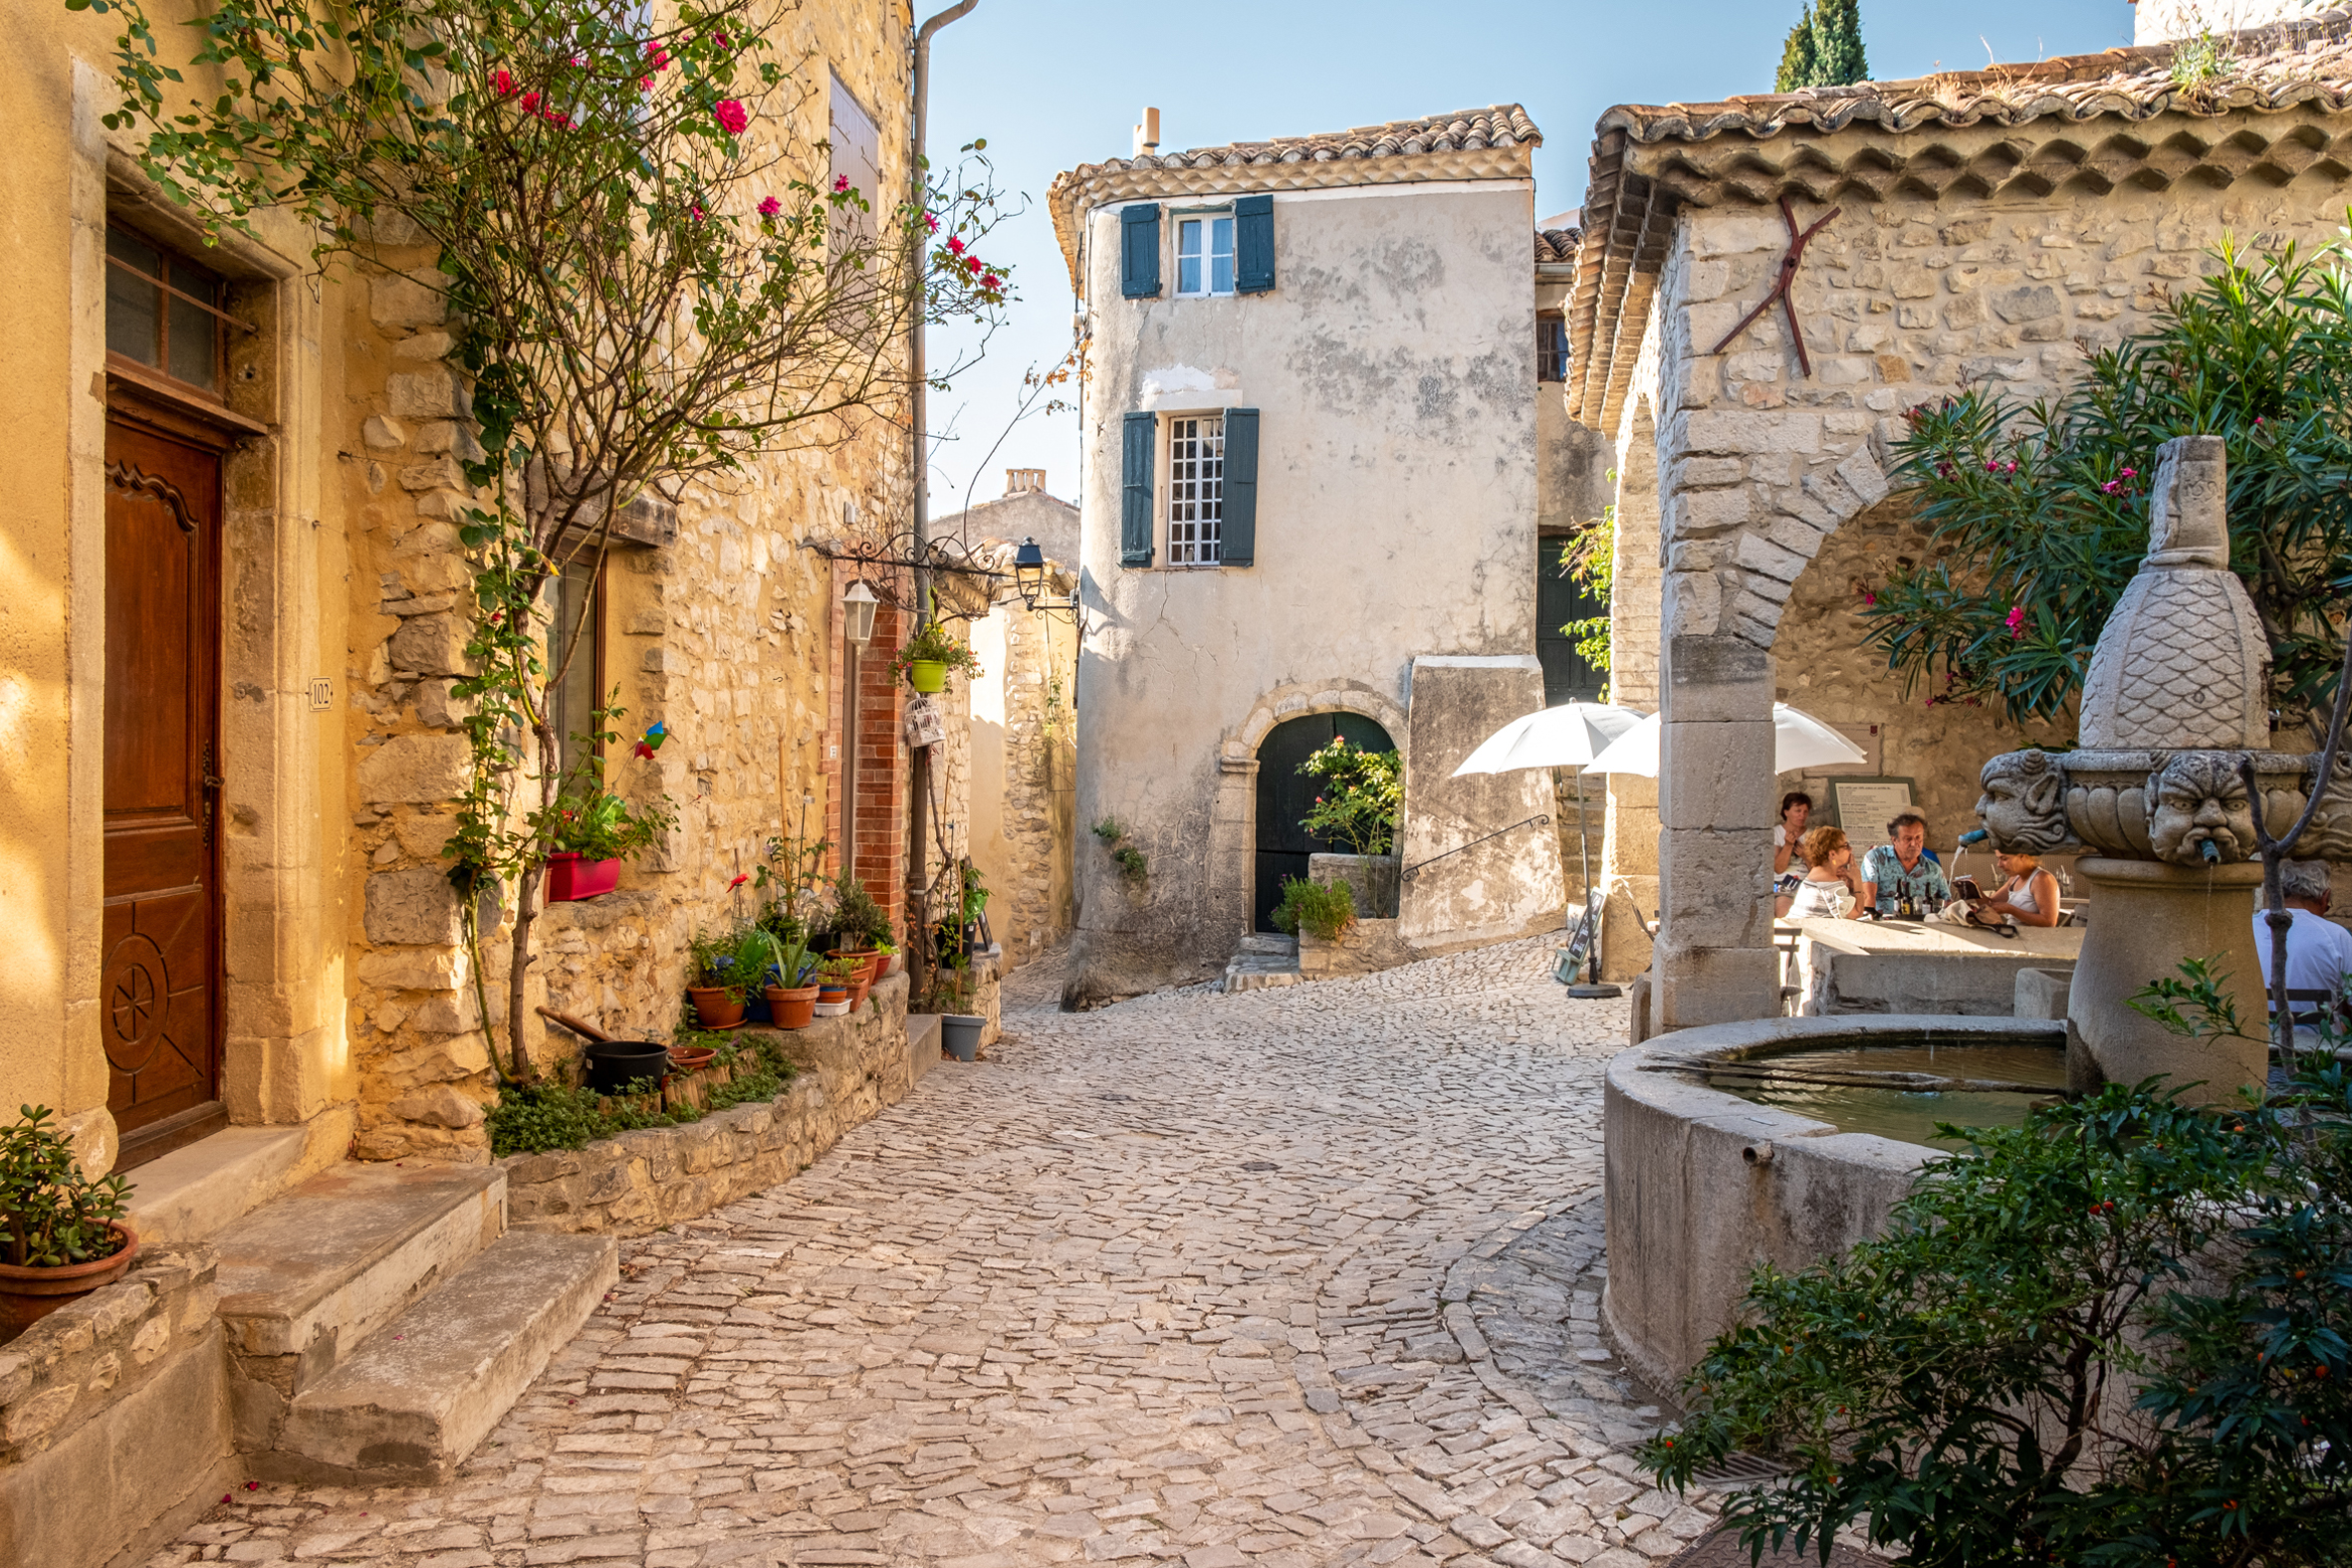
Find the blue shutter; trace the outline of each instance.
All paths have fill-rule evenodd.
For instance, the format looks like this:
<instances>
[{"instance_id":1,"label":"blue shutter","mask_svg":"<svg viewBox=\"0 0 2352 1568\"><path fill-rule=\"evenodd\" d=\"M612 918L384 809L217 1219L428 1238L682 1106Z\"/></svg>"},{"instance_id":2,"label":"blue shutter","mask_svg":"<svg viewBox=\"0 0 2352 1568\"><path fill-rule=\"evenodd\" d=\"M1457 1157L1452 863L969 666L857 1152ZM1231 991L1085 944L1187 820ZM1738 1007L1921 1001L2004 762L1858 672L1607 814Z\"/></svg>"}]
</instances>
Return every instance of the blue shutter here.
<instances>
[{"instance_id":1,"label":"blue shutter","mask_svg":"<svg viewBox=\"0 0 2352 1568\"><path fill-rule=\"evenodd\" d=\"M1122 294L1126 299L1157 298L1160 294L1160 207L1156 204L1129 205L1121 209L1121 276Z\"/></svg>"},{"instance_id":2,"label":"blue shutter","mask_svg":"<svg viewBox=\"0 0 2352 1568\"><path fill-rule=\"evenodd\" d=\"M1273 291L1276 285L1273 203L1272 195L1262 194L1238 197L1234 204L1236 223L1236 291L1240 294L1259 294Z\"/></svg>"},{"instance_id":3,"label":"blue shutter","mask_svg":"<svg viewBox=\"0 0 2352 1568\"><path fill-rule=\"evenodd\" d=\"M1260 433L1260 410L1253 408L1231 408L1226 412L1223 465L1221 563L1230 566L1253 566L1256 535Z\"/></svg>"},{"instance_id":4,"label":"blue shutter","mask_svg":"<svg viewBox=\"0 0 2352 1568\"><path fill-rule=\"evenodd\" d=\"M1149 566L1153 560L1153 473L1158 417L1152 412L1129 412L1123 418L1121 538L1120 564L1128 566Z\"/></svg>"}]
</instances>

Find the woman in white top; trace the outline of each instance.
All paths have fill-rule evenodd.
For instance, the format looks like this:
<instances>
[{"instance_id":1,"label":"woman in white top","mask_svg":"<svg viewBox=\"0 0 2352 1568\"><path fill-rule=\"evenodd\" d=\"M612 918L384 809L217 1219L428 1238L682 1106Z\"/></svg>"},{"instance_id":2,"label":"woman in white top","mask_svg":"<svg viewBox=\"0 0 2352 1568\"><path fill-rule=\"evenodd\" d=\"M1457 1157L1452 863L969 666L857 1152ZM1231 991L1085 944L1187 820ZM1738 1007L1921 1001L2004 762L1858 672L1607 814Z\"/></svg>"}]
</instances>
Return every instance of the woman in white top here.
<instances>
[{"instance_id":1,"label":"woman in white top","mask_svg":"<svg viewBox=\"0 0 2352 1568\"><path fill-rule=\"evenodd\" d=\"M1839 827L1825 825L1807 831L1799 842L1799 850L1809 869L1781 912L1788 918L1797 919L1843 916L1848 907L1848 895L1858 902L1860 891L1851 846Z\"/></svg>"},{"instance_id":2,"label":"woman in white top","mask_svg":"<svg viewBox=\"0 0 2352 1568\"><path fill-rule=\"evenodd\" d=\"M2053 874L2040 866L2038 854L1995 852L1996 868L2007 879L2000 888L1984 899L1972 901L1972 912L1991 922L2006 921L2021 926L2055 927L2061 918L2059 886Z\"/></svg>"}]
</instances>

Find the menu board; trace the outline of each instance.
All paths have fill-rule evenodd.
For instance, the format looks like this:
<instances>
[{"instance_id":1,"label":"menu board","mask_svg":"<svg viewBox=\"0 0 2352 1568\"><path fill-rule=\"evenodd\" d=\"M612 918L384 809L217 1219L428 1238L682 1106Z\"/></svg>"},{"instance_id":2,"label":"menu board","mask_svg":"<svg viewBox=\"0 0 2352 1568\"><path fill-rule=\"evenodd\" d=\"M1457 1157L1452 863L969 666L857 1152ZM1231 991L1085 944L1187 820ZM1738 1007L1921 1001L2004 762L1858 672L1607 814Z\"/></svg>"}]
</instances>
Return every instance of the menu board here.
<instances>
[{"instance_id":1,"label":"menu board","mask_svg":"<svg viewBox=\"0 0 2352 1568\"><path fill-rule=\"evenodd\" d=\"M1845 832L1858 862L1873 847L1890 842L1885 824L1895 816L1914 807L1914 780L1907 778L1880 777L1876 778L1833 778L1828 781L1832 821Z\"/></svg>"}]
</instances>

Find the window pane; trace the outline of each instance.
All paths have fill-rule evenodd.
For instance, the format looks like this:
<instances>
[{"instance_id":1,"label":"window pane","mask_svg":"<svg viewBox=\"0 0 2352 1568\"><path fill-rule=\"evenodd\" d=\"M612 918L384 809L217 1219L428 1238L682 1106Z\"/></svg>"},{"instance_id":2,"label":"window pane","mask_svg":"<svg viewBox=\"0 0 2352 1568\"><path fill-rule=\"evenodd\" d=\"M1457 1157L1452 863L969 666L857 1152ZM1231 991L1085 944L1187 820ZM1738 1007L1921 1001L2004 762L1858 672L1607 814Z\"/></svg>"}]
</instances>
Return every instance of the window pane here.
<instances>
[{"instance_id":1,"label":"window pane","mask_svg":"<svg viewBox=\"0 0 2352 1568\"><path fill-rule=\"evenodd\" d=\"M596 670L599 618L591 603L595 581L594 567L588 563L574 563L557 580L555 621L550 634L551 651L560 659L579 628L579 646L556 683L550 697L551 718L561 740L561 756L567 774L594 751L593 739L578 740L575 735L589 736L598 699ZM586 781L577 781L574 787L585 787ZM582 620L584 608L588 611L585 626Z\"/></svg>"},{"instance_id":2,"label":"window pane","mask_svg":"<svg viewBox=\"0 0 2352 1568\"><path fill-rule=\"evenodd\" d=\"M1234 259L1229 250L1218 254L1214 257L1211 277L1210 294L1227 295L1234 293Z\"/></svg>"},{"instance_id":3,"label":"window pane","mask_svg":"<svg viewBox=\"0 0 2352 1568\"><path fill-rule=\"evenodd\" d=\"M1175 419L1170 422L1170 469L1168 526L1169 558L1172 564L1216 564L1221 558L1222 480L1224 418L1220 416Z\"/></svg>"},{"instance_id":4,"label":"window pane","mask_svg":"<svg viewBox=\"0 0 2352 1568\"><path fill-rule=\"evenodd\" d=\"M1178 253L1180 257L1197 257L1201 254L1203 225L1199 219L1181 221L1178 227Z\"/></svg>"},{"instance_id":5,"label":"window pane","mask_svg":"<svg viewBox=\"0 0 2352 1568\"><path fill-rule=\"evenodd\" d=\"M167 300L169 372L175 378L206 389L216 389L217 369L217 319L185 300L173 296Z\"/></svg>"},{"instance_id":6,"label":"window pane","mask_svg":"<svg viewBox=\"0 0 2352 1568\"><path fill-rule=\"evenodd\" d=\"M160 366L159 318L160 291L116 265L107 267L107 330L109 349L148 365ZM161 262L156 252L127 235L110 229L108 237L108 254L151 274Z\"/></svg>"}]
</instances>

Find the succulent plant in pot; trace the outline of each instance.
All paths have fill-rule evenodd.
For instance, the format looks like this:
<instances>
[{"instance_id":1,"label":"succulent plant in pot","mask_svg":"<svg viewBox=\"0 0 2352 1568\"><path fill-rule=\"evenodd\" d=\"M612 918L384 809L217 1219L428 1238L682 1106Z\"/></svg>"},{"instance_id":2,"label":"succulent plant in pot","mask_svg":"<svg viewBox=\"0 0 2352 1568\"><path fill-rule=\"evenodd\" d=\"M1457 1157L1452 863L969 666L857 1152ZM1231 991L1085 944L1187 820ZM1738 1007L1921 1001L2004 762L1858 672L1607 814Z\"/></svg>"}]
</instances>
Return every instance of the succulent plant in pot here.
<instances>
[{"instance_id":1,"label":"succulent plant in pot","mask_svg":"<svg viewBox=\"0 0 2352 1568\"><path fill-rule=\"evenodd\" d=\"M137 1235L124 1224L129 1186L119 1174L94 1180L84 1175L69 1141L50 1125L55 1113L48 1108L26 1105L16 1123L0 1131L0 1342L10 1338L73 1297L118 1280L138 1252Z\"/></svg>"}]
</instances>

